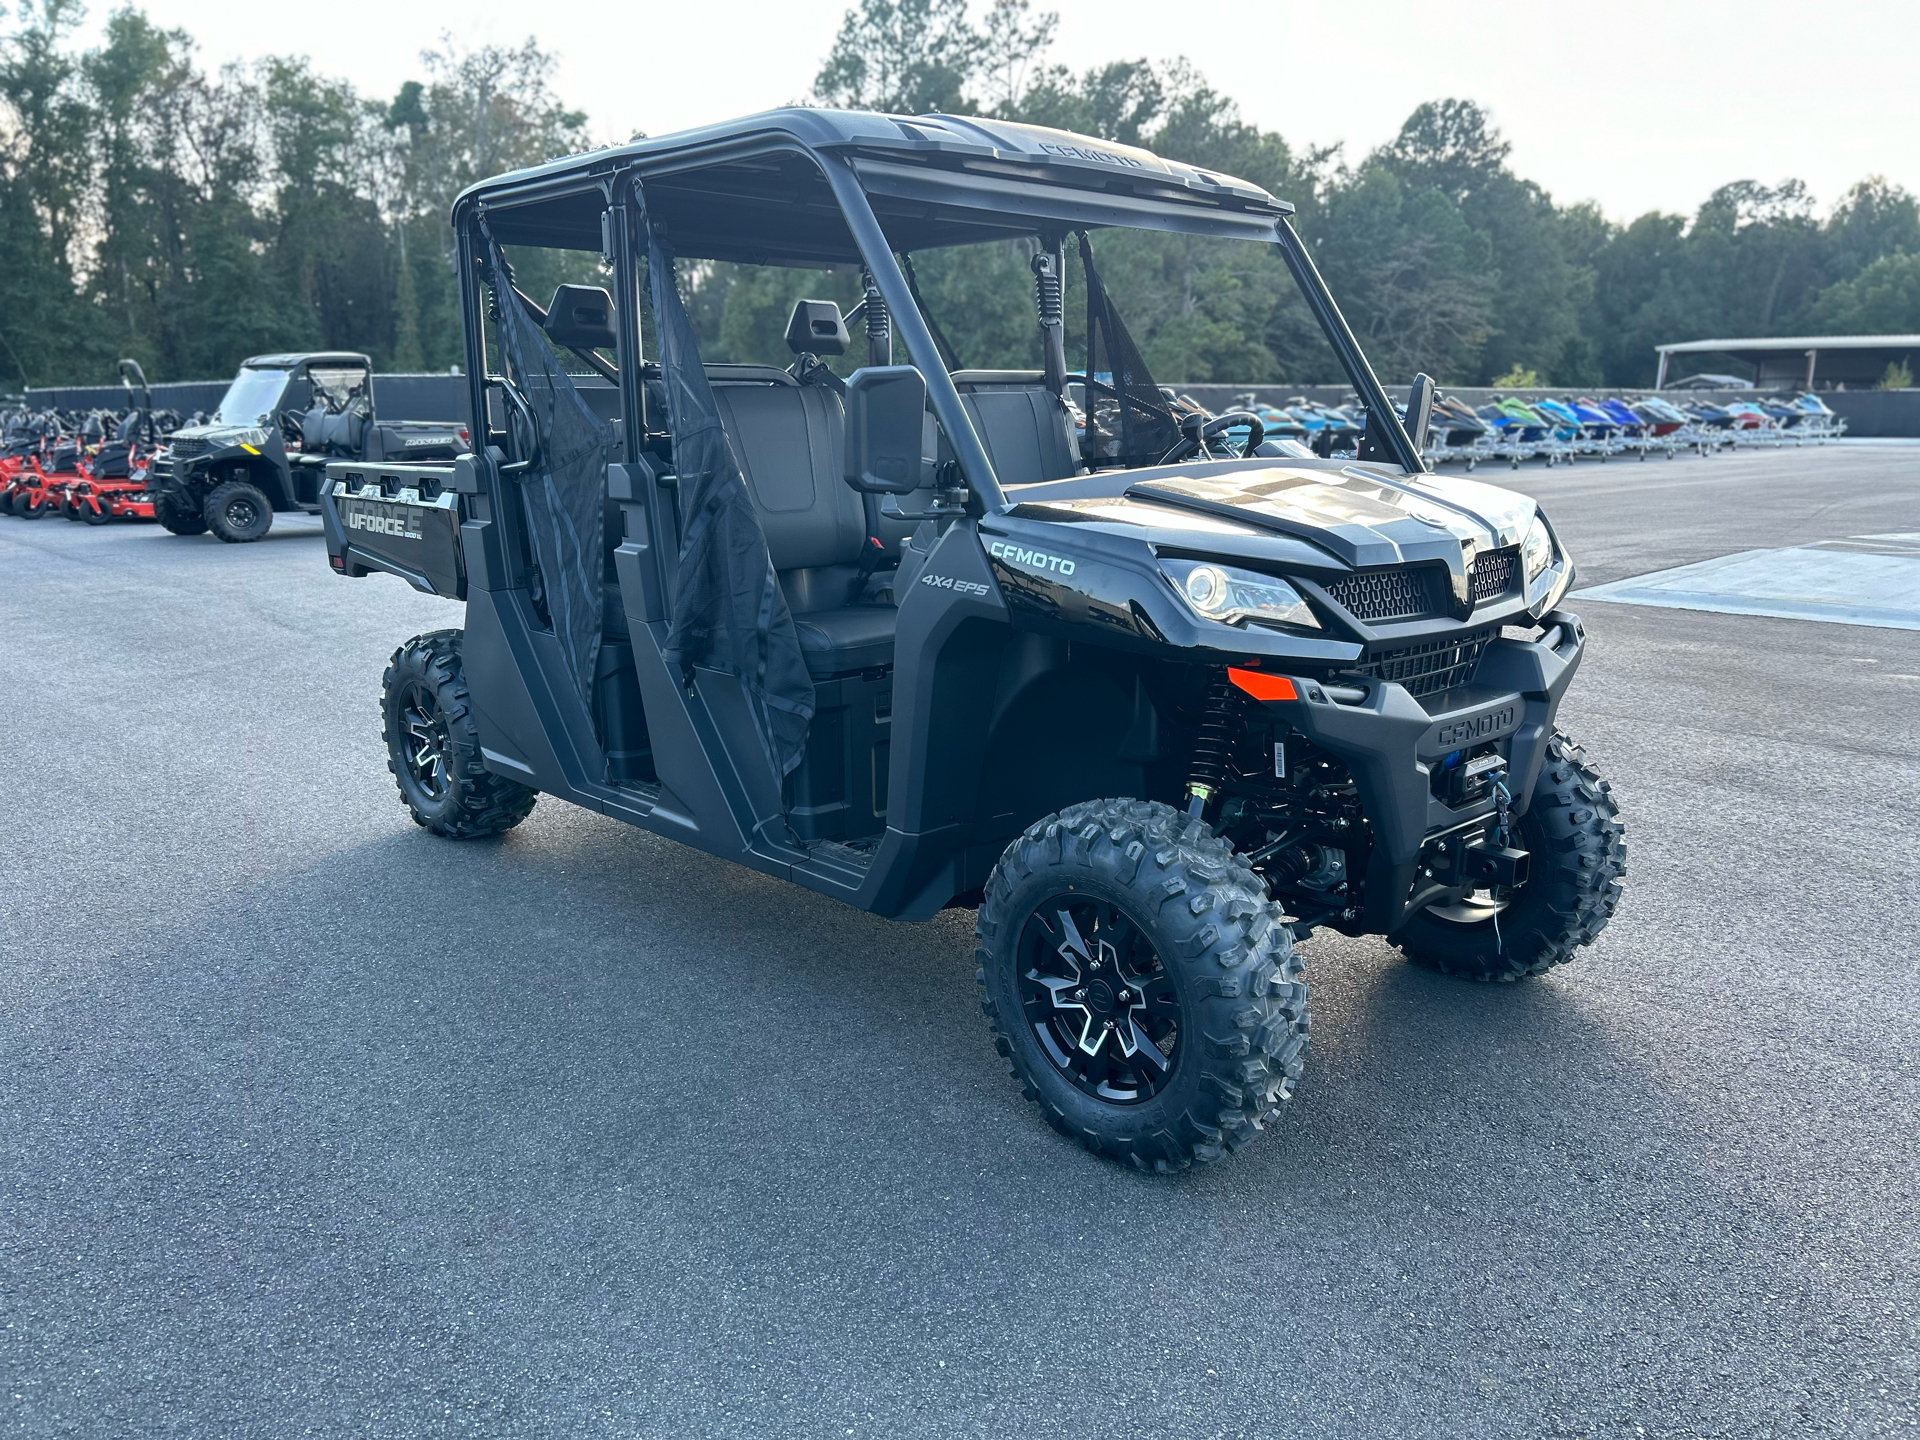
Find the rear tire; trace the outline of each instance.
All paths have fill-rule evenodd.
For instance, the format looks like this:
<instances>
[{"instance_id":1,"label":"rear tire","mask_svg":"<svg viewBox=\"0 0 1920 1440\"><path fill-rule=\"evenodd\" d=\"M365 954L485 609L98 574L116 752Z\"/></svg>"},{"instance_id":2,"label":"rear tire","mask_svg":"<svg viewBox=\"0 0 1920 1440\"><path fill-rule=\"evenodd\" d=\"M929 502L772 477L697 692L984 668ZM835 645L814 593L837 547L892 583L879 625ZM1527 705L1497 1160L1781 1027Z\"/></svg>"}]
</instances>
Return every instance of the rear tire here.
<instances>
[{"instance_id":1,"label":"rear tire","mask_svg":"<svg viewBox=\"0 0 1920 1440\"><path fill-rule=\"evenodd\" d=\"M228 543L250 543L264 537L272 526L272 504L258 487L246 481L232 480L217 486L208 496L203 514L205 525L221 540Z\"/></svg>"},{"instance_id":2,"label":"rear tire","mask_svg":"<svg viewBox=\"0 0 1920 1440\"><path fill-rule=\"evenodd\" d=\"M157 496L154 502L155 519L170 533L180 536L193 536L205 533L209 527L202 513L190 511L180 506L169 496Z\"/></svg>"},{"instance_id":3,"label":"rear tire","mask_svg":"<svg viewBox=\"0 0 1920 1440\"><path fill-rule=\"evenodd\" d=\"M1219 1159L1252 1139L1276 1113L1300 1074L1308 1035L1307 994L1281 913L1250 866L1204 824L1159 803L1119 799L1081 803L1036 823L1007 848L988 879L975 927L981 1005L1011 1072L1054 1129L1099 1154L1163 1173Z\"/></svg>"},{"instance_id":4,"label":"rear tire","mask_svg":"<svg viewBox=\"0 0 1920 1440\"><path fill-rule=\"evenodd\" d=\"M1623 827L1609 786L1587 762L1584 751L1557 732L1549 738L1548 752L1527 813L1517 819L1518 844L1530 853L1527 883L1503 896L1493 891L1476 903L1431 908L1414 916L1392 939L1414 964L1457 977L1479 981L1508 982L1539 975L1571 958L1574 951L1593 942L1612 917L1621 895L1626 855Z\"/></svg>"},{"instance_id":5,"label":"rear tire","mask_svg":"<svg viewBox=\"0 0 1920 1440\"><path fill-rule=\"evenodd\" d=\"M461 662L462 631L442 630L416 637L397 649L383 677L382 718L389 754L389 768L416 824L448 839L466 839L497 835L520 823L533 809L539 792L486 770Z\"/></svg>"}]
</instances>

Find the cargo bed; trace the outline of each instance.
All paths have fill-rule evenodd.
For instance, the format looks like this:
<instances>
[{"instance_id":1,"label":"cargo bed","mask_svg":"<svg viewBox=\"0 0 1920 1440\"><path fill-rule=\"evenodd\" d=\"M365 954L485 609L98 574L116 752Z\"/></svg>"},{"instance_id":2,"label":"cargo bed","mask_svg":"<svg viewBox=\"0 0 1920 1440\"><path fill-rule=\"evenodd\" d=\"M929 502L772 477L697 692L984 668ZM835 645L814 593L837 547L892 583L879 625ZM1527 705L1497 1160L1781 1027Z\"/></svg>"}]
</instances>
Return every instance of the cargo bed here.
<instances>
[{"instance_id":1,"label":"cargo bed","mask_svg":"<svg viewBox=\"0 0 1920 1440\"><path fill-rule=\"evenodd\" d=\"M377 570L402 577L417 590L463 601L467 594L460 531L463 515L461 488L471 491L471 456L450 463L334 462L328 464L320 499L331 567L345 575L356 578ZM462 471L470 483L461 487Z\"/></svg>"}]
</instances>

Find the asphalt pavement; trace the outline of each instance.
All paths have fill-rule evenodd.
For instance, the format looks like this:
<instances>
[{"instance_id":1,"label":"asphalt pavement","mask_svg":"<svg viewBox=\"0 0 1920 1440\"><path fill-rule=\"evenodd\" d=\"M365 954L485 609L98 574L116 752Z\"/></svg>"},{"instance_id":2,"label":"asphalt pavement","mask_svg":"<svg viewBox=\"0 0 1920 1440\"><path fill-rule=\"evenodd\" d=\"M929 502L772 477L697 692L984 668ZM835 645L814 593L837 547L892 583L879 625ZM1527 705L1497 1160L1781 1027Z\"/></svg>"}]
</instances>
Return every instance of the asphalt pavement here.
<instances>
[{"instance_id":1,"label":"asphalt pavement","mask_svg":"<svg viewBox=\"0 0 1920 1440\"><path fill-rule=\"evenodd\" d=\"M974 998L969 912L895 925L550 799L503 840L454 845L415 829L388 780L375 710L383 661L410 634L460 623L460 609L381 577L348 583L328 573L314 521L282 517L258 545L0 518L0 1434L36 1436L1582 1436L1884 1436L1920 1431L1920 635L1905 631L1583 602L1592 646L1562 715L1615 786L1629 831L1627 895L1600 943L1542 981L1483 988L1415 970L1379 941L1318 937L1306 946L1314 1025L1305 1078L1283 1122L1242 1156L1183 1177L1141 1177L1079 1151L1043 1125L995 1058ZM1480 473L1543 497L1590 585L1744 550L1920 528L1920 447L1835 447L1804 452Z\"/></svg>"}]
</instances>

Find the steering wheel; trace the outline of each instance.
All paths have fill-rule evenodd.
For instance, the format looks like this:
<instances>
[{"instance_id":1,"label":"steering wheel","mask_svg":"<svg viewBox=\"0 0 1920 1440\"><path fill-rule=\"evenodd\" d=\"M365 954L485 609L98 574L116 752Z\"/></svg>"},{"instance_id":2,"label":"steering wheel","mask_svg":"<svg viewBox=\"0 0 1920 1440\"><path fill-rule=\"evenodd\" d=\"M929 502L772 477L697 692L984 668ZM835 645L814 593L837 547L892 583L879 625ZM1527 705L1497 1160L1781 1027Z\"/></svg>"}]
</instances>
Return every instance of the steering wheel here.
<instances>
[{"instance_id":1,"label":"steering wheel","mask_svg":"<svg viewBox=\"0 0 1920 1440\"><path fill-rule=\"evenodd\" d=\"M1218 459L1243 458L1254 454L1265 439L1264 424L1258 416L1244 409L1226 412L1203 422L1198 414L1185 417L1181 423L1182 437L1157 463L1170 464L1196 456ZM1248 430L1247 439L1237 452L1220 439L1226 432L1243 426ZM1219 449L1225 453L1216 453L1216 441Z\"/></svg>"}]
</instances>

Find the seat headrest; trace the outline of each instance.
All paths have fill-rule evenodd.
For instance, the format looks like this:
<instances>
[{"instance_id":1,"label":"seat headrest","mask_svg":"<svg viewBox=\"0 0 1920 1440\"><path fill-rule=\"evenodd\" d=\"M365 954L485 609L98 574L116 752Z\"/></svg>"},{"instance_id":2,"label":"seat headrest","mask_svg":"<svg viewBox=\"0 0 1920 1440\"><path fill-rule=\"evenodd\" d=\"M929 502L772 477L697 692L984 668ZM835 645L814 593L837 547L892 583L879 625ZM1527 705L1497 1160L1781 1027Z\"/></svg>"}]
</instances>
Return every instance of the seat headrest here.
<instances>
[{"instance_id":1,"label":"seat headrest","mask_svg":"<svg viewBox=\"0 0 1920 1440\"><path fill-rule=\"evenodd\" d=\"M810 353L818 356L843 355L849 348L849 336L841 313L836 302L803 299L796 302L791 314L785 337L790 350L796 355Z\"/></svg>"},{"instance_id":2,"label":"seat headrest","mask_svg":"<svg viewBox=\"0 0 1920 1440\"><path fill-rule=\"evenodd\" d=\"M563 284L556 287L543 328L546 334L557 343L585 349L617 349L613 304L609 291L598 287Z\"/></svg>"}]
</instances>

